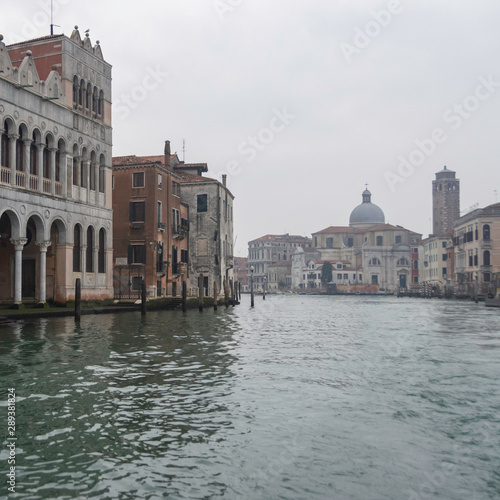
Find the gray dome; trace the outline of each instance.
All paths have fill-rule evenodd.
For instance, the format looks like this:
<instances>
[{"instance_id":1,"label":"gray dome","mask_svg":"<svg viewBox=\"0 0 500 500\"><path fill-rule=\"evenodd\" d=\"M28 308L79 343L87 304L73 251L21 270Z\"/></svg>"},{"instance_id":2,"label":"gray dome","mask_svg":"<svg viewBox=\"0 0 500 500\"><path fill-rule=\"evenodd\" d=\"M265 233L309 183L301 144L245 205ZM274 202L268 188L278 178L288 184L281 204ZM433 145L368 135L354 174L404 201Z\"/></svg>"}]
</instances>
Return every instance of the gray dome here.
<instances>
[{"instance_id":1,"label":"gray dome","mask_svg":"<svg viewBox=\"0 0 500 500\"><path fill-rule=\"evenodd\" d=\"M382 210L376 205L371 202L371 193L366 189L363 193L363 203L357 206L351 213L349 221L349 225L355 227L367 227L373 225L385 223L385 216Z\"/></svg>"}]
</instances>

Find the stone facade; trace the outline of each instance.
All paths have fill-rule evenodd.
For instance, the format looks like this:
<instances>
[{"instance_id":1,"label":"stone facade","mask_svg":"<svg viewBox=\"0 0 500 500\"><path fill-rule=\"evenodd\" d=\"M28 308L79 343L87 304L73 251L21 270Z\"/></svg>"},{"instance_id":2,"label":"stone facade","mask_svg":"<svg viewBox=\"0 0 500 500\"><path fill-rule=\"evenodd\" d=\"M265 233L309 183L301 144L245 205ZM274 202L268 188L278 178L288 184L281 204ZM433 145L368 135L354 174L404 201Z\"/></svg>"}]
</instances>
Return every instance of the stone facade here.
<instances>
[{"instance_id":1,"label":"stone facade","mask_svg":"<svg viewBox=\"0 0 500 500\"><path fill-rule=\"evenodd\" d=\"M496 291L496 280L500 275L500 202L481 209L477 209L463 216L456 221L454 231L455 269L455 292L460 295L472 296L477 292L483 295L494 295Z\"/></svg>"},{"instance_id":2,"label":"stone facade","mask_svg":"<svg viewBox=\"0 0 500 500\"><path fill-rule=\"evenodd\" d=\"M421 240L421 235L408 230L403 227L386 224L384 215L380 208L371 203L371 193L366 189L362 195L362 204L357 206L350 215L350 226L332 226L317 232L313 234L313 246L320 254L320 259L324 260L347 263L352 272L347 272L348 278L348 285L369 285L390 293L410 290L412 277L412 249L417 241Z\"/></svg>"},{"instance_id":3,"label":"stone facade","mask_svg":"<svg viewBox=\"0 0 500 500\"><path fill-rule=\"evenodd\" d=\"M437 235L446 233L453 231L454 223L460 216L460 181L455 176L455 172L447 169L446 166L442 170L436 173L436 178L432 183L433 211L433 234Z\"/></svg>"},{"instance_id":4,"label":"stone facade","mask_svg":"<svg viewBox=\"0 0 500 500\"><path fill-rule=\"evenodd\" d=\"M88 36L82 40L76 28L70 38L63 35L54 35L9 46L0 38L0 159L0 284L0 300L18 303L35 300L42 303L50 299L63 303L75 297L75 279L82 279L82 299L102 299L112 297L112 231L111 171L112 145L111 112L111 66L104 61L99 43L92 45Z\"/></svg>"},{"instance_id":5,"label":"stone facade","mask_svg":"<svg viewBox=\"0 0 500 500\"><path fill-rule=\"evenodd\" d=\"M453 243L451 235L435 235L419 242L419 252L420 286L422 295L426 296L435 295L441 296L445 293L445 289L449 280L447 258L448 260L448 246Z\"/></svg>"},{"instance_id":6,"label":"stone facade","mask_svg":"<svg viewBox=\"0 0 500 500\"><path fill-rule=\"evenodd\" d=\"M189 263L190 289L192 294L196 295L198 291L199 278L201 278L205 296L213 296L214 281L216 283L218 295L223 296L225 284L230 288L234 286L233 262L233 205L234 197L226 185L226 176L223 176L223 182L199 175L206 170L206 164L186 164L180 163L175 165L174 170L180 177L181 200L189 205Z\"/></svg>"},{"instance_id":7,"label":"stone facade","mask_svg":"<svg viewBox=\"0 0 500 500\"><path fill-rule=\"evenodd\" d=\"M261 291L264 281L269 282L268 269L269 266L283 261L291 261L293 252L298 248L306 249L311 247L312 242L310 238L296 235L284 234L282 235L266 235L249 242L249 256L248 260L249 270L253 265L254 271L253 276L254 286L254 290Z\"/></svg>"}]
</instances>

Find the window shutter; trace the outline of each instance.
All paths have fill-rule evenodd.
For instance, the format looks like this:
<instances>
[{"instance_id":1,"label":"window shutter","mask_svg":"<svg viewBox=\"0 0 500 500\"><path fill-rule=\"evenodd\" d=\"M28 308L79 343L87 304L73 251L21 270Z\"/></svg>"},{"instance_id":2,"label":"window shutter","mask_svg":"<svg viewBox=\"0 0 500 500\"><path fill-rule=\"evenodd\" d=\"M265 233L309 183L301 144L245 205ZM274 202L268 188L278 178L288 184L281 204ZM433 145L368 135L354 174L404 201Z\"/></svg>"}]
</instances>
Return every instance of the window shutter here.
<instances>
[{"instance_id":1,"label":"window shutter","mask_svg":"<svg viewBox=\"0 0 500 500\"><path fill-rule=\"evenodd\" d=\"M133 249L132 245L128 245L128 264L132 264L133 262Z\"/></svg>"},{"instance_id":2,"label":"window shutter","mask_svg":"<svg viewBox=\"0 0 500 500\"><path fill-rule=\"evenodd\" d=\"M133 202L129 202L129 221L132 222L133 222L134 218L133 219L134 211Z\"/></svg>"}]
</instances>

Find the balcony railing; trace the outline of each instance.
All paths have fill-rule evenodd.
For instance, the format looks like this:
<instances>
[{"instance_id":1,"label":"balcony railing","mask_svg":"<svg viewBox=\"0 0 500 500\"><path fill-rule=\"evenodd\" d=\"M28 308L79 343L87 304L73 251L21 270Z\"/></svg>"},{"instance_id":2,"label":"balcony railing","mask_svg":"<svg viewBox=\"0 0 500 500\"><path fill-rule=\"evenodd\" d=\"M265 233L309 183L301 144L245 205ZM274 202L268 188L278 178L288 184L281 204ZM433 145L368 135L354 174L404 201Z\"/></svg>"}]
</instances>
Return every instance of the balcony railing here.
<instances>
[{"instance_id":1,"label":"balcony railing","mask_svg":"<svg viewBox=\"0 0 500 500\"><path fill-rule=\"evenodd\" d=\"M3 167L1 167L0 172L0 181L2 184L6 184L10 185L11 181L11 170Z\"/></svg>"},{"instance_id":2,"label":"balcony railing","mask_svg":"<svg viewBox=\"0 0 500 500\"><path fill-rule=\"evenodd\" d=\"M24 172L16 171L16 186L21 187L26 187L26 176Z\"/></svg>"},{"instance_id":3,"label":"balcony railing","mask_svg":"<svg viewBox=\"0 0 500 500\"><path fill-rule=\"evenodd\" d=\"M30 173L29 180L29 187L31 190L38 191L38 177L35 175L31 175Z\"/></svg>"},{"instance_id":4,"label":"balcony railing","mask_svg":"<svg viewBox=\"0 0 500 500\"><path fill-rule=\"evenodd\" d=\"M21 171L15 171L15 187L22 188L31 191L40 192L39 176ZM47 178L42 178L42 192L45 194L52 194L52 187L54 183L54 192L56 196L61 197L63 196L63 184L60 182L52 182L52 180ZM11 185L12 175L12 171L10 168L0 167L0 184L5 185Z\"/></svg>"}]
</instances>

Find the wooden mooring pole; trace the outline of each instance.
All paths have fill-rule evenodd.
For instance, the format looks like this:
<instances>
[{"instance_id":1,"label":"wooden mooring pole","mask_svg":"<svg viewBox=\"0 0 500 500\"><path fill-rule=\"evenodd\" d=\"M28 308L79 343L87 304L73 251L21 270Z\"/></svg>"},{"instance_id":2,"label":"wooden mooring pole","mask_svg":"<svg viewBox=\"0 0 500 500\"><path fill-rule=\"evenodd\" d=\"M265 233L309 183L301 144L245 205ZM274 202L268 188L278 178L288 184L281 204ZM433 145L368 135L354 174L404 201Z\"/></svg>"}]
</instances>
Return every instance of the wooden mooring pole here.
<instances>
[{"instance_id":1,"label":"wooden mooring pole","mask_svg":"<svg viewBox=\"0 0 500 500\"><path fill-rule=\"evenodd\" d=\"M75 285L75 322L79 322L81 318L81 279L77 277Z\"/></svg>"},{"instance_id":2,"label":"wooden mooring pole","mask_svg":"<svg viewBox=\"0 0 500 500\"><path fill-rule=\"evenodd\" d=\"M201 273L200 276L198 278L198 288L199 292L198 296L199 300L199 311L202 312L203 312L203 298L204 294L203 283L203 276Z\"/></svg>"},{"instance_id":3,"label":"wooden mooring pole","mask_svg":"<svg viewBox=\"0 0 500 500\"><path fill-rule=\"evenodd\" d=\"M183 281L182 284L182 311L185 312L187 311L187 285L186 281Z\"/></svg>"},{"instance_id":4,"label":"wooden mooring pole","mask_svg":"<svg viewBox=\"0 0 500 500\"><path fill-rule=\"evenodd\" d=\"M141 315L146 315L146 284L145 280L142 280L141 285Z\"/></svg>"}]
</instances>

